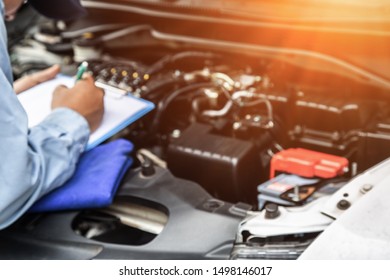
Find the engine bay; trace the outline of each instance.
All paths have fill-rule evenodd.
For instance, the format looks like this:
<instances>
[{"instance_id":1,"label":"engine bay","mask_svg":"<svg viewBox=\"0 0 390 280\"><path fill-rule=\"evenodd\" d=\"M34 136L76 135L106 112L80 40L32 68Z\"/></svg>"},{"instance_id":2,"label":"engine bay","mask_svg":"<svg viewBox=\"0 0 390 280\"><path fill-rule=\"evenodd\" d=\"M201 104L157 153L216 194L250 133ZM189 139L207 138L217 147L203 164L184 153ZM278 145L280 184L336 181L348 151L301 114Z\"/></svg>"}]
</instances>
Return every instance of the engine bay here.
<instances>
[{"instance_id":1,"label":"engine bay","mask_svg":"<svg viewBox=\"0 0 390 280\"><path fill-rule=\"evenodd\" d=\"M282 46L253 48L247 45L158 31L159 23L142 22L137 19L131 24L113 19L111 13L100 19L101 9L94 13L92 8L90 21L65 24L44 21L11 46L15 77L19 77L54 63L61 63L65 73L73 74L79 64L85 60L98 86L113 89L118 95L128 94L151 101L156 105L156 109L115 136L128 139L135 145L134 164L128 175L116 206L150 214L153 218L137 217L142 223L129 222L132 227L144 230L139 232L117 229L119 209L86 211L72 215L72 227L78 236L100 242L138 246L133 257L147 257L141 246L149 243L162 232L175 211L175 202L157 192L156 185L163 190L175 187L173 192L183 192L177 185L198 184L197 190L186 194L204 198L190 204L196 209L220 215L221 219L226 219L233 236L221 233L220 242L230 244L230 248L217 251L211 258L233 258L296 259L334 219L322 213L322 208L330 197L358 176L390 156L390 123L389 88L380 83L363 69L314 55L308 51L292 52ZM353 202L345 191L344 196L337 203L338 210L347 210ZM145 179L167 172L179 179L170 178L168 182L151 179L154 183L146 183ZM169 254L169 248L164 248L165 255L151 254L152 258L179 257L184 255ZM218 216L203 218L206 224L218 223ZM127 235L138 236L133 243L125 241ZM154 186L148 195L142 184ZM192 256L199 258L210 256L203 252ZM126 206L129 201L145 208ZM191 252L190 247L182 251ZM48 57L43 63L41 57Z\"/></svg>"}]
</instances>

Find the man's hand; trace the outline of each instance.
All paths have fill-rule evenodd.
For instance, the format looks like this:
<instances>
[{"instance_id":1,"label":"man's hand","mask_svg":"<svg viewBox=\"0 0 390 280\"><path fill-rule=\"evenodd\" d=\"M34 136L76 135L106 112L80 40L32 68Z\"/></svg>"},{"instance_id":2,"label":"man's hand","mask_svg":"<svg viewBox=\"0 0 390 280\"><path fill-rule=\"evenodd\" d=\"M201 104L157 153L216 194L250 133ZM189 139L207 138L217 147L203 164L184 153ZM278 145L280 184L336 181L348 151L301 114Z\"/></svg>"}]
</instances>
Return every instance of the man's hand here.
<instances>
[{"instance_id":1,"label":"man's hand","mask_svg":"<svg viewBox=\"0 0 390 280\"><path fill-rule=\"evenodd\" d=\"M18 94L36 85L54 78L60 71L60 66L58 65L53 65L53 66L41 71L22 77L14 82L14 91Z\"/></svg>"},{"instance_id":2,"label":"man's hand","mask_svg":"<svg viewBox=\"0 0 390 280\"><path fill-rule=\"evenodd\" d=\"M62 107L66 107L72 109L80 114L85 117L88 122L91 132L95 131L100 124L103 116L104 110L103 95L103 90L98 88L94 84L94 79L89 75L85 74L82 80L77 81L74 87L68 88L65 86L59 86L54 90L52 104L52 109Z\"/></svg>"}]
</instances>

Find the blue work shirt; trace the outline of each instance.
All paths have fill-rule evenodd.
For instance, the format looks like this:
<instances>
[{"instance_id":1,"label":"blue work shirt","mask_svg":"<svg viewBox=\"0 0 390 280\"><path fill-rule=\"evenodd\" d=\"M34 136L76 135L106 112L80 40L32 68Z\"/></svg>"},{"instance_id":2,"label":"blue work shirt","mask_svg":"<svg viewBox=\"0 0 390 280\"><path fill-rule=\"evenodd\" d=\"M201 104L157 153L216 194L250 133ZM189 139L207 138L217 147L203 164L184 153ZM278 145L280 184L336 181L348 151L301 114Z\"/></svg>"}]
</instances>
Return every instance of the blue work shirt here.
<instances>
[{"instance_id":1,"label":"blue work shirt","mask_svg":"<svg viewBox=\"0 0 390 280\"><path fill-rule=\"evenodd\" d=\"M27 211L34 202L46 193L62 185L73 174L78 158L85 148L89 137L89 129L87 121L75 111L67 108L59 108L55 110L43 121L38 125L29 130L26 113L19 102L13 89L13 82L9 56L7 52L7 35L4 22L4 3L0 0L1 17L0 22L0 229L7 227Z\"/></svg>"}]
</instances>

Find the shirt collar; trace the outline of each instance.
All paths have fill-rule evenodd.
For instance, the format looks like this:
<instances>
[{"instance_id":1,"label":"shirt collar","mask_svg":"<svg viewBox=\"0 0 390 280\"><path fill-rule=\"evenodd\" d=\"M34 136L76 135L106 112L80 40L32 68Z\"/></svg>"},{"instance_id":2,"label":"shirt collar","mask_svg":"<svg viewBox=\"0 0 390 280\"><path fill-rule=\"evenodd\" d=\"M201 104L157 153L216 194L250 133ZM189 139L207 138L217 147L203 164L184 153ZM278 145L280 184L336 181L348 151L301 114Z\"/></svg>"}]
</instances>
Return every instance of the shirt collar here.
<instances>
[{"instance_id":1,"label":"shirt collar","mask_svg":"<svg viewBox=\"0 0 390 280\"><path fill-rule=\"evenodd\" d=\"M3 0L0 0L0 10L2 18L4 18L4 4Z\"/></svg>"}]
</instances>

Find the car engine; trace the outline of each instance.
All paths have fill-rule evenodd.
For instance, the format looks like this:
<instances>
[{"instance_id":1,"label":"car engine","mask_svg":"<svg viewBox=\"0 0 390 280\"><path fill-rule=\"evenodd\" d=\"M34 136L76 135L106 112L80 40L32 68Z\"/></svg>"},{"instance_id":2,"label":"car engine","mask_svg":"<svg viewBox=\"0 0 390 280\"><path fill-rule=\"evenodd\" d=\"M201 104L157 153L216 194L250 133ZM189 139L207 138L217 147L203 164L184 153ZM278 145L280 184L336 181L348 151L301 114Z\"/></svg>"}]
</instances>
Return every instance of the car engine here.
<instances>
[{"instance_id":1,"label":"car engine","mask_svg":"<svg viewBox=\"0 0 390 280\"><path fill-rule=\"evenodd\" d=\"M15 28L10 45L15 77L19 77L55 63L61 64L64 72L72 76L81 62L85 61L98 86L111 89L119 95L128 94L151 101L157 106L153 111L125 129L113 138L126 138L135 144L135 162L124 181L115 204L107 209L86 210L72 214L58 213L36 216L30 214L8 231L13 234L26 230L43 242L46 235L56 236L45 232L61 220L66 233L74 237L49 238L59 249L49 254L49 258L169 258L296 259L338 217L323 210L335 195L339 195L333 206L340 212L347 210L358 198L356 190L344 191L356 177L390 157L390 126L389 83L384 78L344 61L312 51L274 45L240 42L238 29L225 29L227 33L233 30L238 34L220 34L227 23L215 23L215 29L208 23L179 26L162 15L143 20L142 11L168 13L169 4L149 7L147 3L131 6L132 10L126 11L124 1L113 1L112 7L107 1L84 1L90 12L88 18L75 22L52 22L36 17L34 24L28 23L23 32ZM60 242L77 242L84 244L78 256L69 251L62 254ZM184 6L182 16L201 16L199 10L188 11ZM4 240L13 240L5 230L0 236ZM27 237L23 242L36 249ZM192 244L190 238L198 238L195 234L203 236ZM203 34L208 27L212 38ZM47 257L36 252L35 258ZM198 248L201 242L207 243L204 248ZM27 8L22 13L35 13ZM158 236L166 241L158 244ZM372 188L366 184L365 193ZM119 249L112 244L123 246Z\"/></svg>"}]
</instances>

